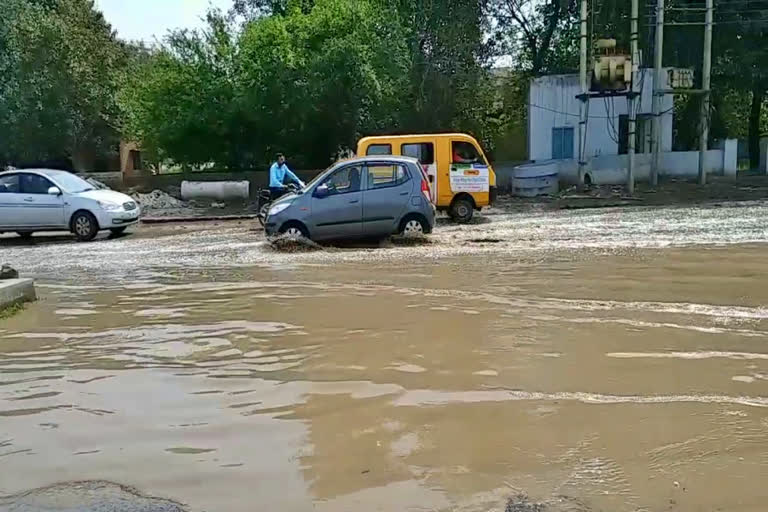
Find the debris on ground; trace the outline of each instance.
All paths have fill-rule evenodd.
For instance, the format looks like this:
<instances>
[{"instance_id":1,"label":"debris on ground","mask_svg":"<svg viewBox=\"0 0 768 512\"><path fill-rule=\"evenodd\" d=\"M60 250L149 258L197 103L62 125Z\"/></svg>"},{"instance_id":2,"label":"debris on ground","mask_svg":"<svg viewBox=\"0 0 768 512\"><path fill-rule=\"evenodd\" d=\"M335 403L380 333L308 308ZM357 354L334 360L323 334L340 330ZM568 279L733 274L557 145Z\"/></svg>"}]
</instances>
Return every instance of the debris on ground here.
<instances>
[{"instance_id":1,"label":"debris on ground","mask_svg":"<svg viewBox=\"0 0 768 512\"><path fill-rule=\"evenodd\" d=\"M513 497L508 500L505 508L505 512L543 512L546 510L546 506L541 503L532 503L526 494L520 494Z\"/></svg>"},{"instance_id":2,"label":"debris on ground","mask_svg":"<svg viewBox=\"0 0 768 512\"><path fill-rule=\"evenodd\" d=\"M150 210L175 209L187 207L187 204L165 192L157 189L149 193L132 192L130 195L139 203L143 210Z\"/></svg>"},{"instance_id":3,"label":"debris on ground","mask_svg":"<svg viewBox=\"0 0 768 512\"><path fill-rule=\"evenodd\" d=\"M18 279L19 273L12 267L8 264L3 264L0 268L0 280Z\"/></svg>"},{"instance_id":4,"label":"debris on ground","mask_svg":"<svg viewBox=\"0 0 768 512\"><path fill-rule=\"evenodd\" d=\"M221 209L226 207L226 203L220 202L214 202L210 204L210 208Z\"/></svg>"},{"instance_id":5,"label":"debris on ground","mask_svg":"<svg viewBox=\"0 0 768 512\"><path fill-rule=\"evenodd\" d=\"M86 512L110 511L131 512L184 512L184 508L178 503L168 500L144 496L133 488L105 481L82 481L80 482L62 483L18 494L0 498L0 511L29 512L47 511Z\"/></svg>"},{"instance_id":6,"label":"debris on ground","mask_svg":"<svg viewBox=\"0 0 768 512\"><path fill-rule=\"evenodd\" d=\"M433 243L431 239L423 235L413 235L407 236L397 235L391 237L390 242L391 240L392 245L399 246L412 246L429 245Z\"/></svg>"},{"instance_id":7,"label":"debris on ground","mask_svg":"<svg viewBox=\"0 0 768 512\"><path fill-rule=\"evenodd\" d=\"M526 494L522 493L508 499L504 512L589 512L593 510L580 500L572 497L560 495L552 498L544 502L533 502Z\"/></svg>"},{"instance_id":8,"label":"debris on ground","mask_svg":"<svg viewBox=\"0 0 768 512\"><path fill-rule=\"evenodd\" d=\"M296 237L285 235L279 235L279 236L267 239L267 242L272 249L282 252L300 252L321 251L325 249L315 242L304 237Z\"/></svg>"}]
</instances>

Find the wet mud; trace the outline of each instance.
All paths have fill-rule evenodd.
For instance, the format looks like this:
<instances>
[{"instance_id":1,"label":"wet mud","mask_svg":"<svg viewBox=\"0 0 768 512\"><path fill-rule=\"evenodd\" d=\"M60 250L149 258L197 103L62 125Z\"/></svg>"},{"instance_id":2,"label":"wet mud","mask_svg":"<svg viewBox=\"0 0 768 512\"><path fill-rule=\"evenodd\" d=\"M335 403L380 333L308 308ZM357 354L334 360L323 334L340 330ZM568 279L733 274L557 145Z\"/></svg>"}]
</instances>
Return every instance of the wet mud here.
<instances>
[{"instance_id":1,"label":"wet mud","mask_svg":"<svg viewBox=\"0 0 768 512\"><path fill-rule=\"evenodd\" d=\"M275 251L247 224L143 229L123 239L77 244L43 239L32 246L0 243L1 258L36 279L41 300L0 324L0 490L6 510L29 491L68 481L116 481L189 510L388 511L414 510L515 512L763 510L768 499L768 313L767 206L755 204L712 208L563 211L489 216L487 224L439 227L427 245L340 247L297 253Z\"/></svg>"}]
</instances>

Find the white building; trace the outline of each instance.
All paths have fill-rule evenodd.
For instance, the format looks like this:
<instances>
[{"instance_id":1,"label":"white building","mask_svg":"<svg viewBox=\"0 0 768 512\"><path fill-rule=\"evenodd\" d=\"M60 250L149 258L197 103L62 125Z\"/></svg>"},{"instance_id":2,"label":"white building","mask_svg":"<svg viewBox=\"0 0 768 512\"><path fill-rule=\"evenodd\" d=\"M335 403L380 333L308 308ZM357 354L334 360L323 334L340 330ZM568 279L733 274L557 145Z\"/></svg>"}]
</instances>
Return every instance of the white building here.
<instances>
[{"instance_id":1,"label":"white building","mask_svg":"<svg viewBox=\"0 0 768 512\"><path fill-rule=\"evenodd\" d=\"M529 158L535 161L570 158L578 158L578 131L580 100L576 97L581 93L578 74L544 76L532 80L529 96ZM588 105L589 113L587 128L586 153L587 157L627 154L628 114L628 99L624 97L591 98ZM653 69L643 69L637 90L642 92L637 101L637 153L651 152L651 144ZM672 151L673 114L673 97L668 95L663 98L662 110L662 151ZM663 85L666 89L667 73L663 72Z\"/></svg>"},{"instance_id":2,"label":"white building","mask_svg":"<svg viewBox=\"0 0 768 512\"><path fill-rule=\"evenodd\" d=\"M577 74L545 76L532 80L529 94L528 145L530 163L517 168L521 173L538 174L556 173L562 183L574 183L578 181L577 162L579 156L578 145L580 94L579 78ZM626 181L628 134L628 101L626 97L617 96L605 98L591 98L588 103L588 118L585 156L588 160L585 181L597 184L620 184ZM635 176L639 180L647 180L650 174L652 148L651 144L653 69L642 69L640 73L640 82L636 88L641 94L637 100L636 150L637 154ZM697 175L699 155L698 151L672 152L674 96L663 95L661 110L662 138L659 174L663 176L691 177ZM704 167L707 174L736 175L737 145L735 139L717 142L705 155ZM668 89L668 72L663 70L662 88Z\"/></svg>"}]
</instances>

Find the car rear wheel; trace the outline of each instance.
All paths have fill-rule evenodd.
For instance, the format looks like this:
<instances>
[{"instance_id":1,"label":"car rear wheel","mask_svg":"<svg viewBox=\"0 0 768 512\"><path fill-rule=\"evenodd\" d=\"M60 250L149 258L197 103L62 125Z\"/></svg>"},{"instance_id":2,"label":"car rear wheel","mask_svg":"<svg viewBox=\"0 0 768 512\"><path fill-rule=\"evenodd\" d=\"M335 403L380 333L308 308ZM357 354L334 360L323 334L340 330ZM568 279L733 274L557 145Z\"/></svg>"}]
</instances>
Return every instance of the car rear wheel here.
<instances>
[{"instance_id":1,"label":"car rear wheel","mask_svg":"<svg viewBox=\"0 0 768 512\"><path fill-rule=\"evenodd\" d=\"M418 216L409 216L401 223L400 235L404 237L421 237L426 233L427 227L423 219Z\"/></svg>"},{"instance_id":2,"label":"car rear wheel","mask_svg":"<svg viewBox=\"0 0 768 512\"><path fill-rule=\"evenodd\" d=\"M471 221L474 211L474 206L470 200L465 198L459 198L452 203L449 212L450 217L456 222L461 223L467 223Z\"/></svg>"},{"instance_id":3,"label":"car rear wheel","mask_svg":"<svg viewBox=\"0 0 768 512\"><path fill-rule=\"evenodd\" d=\"M33 234L33 232L17 232L18 235L23 239L27 240L32 238Z\"/></svg>"},{"instance_id":4,"label":"car rear wheel","mask_svg":"<svg viewBox=\"0 0 768 512\"><path fill-rule=\"evenodd\" d=\"M99 229L98 223L95 217L89 212L82 211L77 213L73 216L71 224L72 231L79 241L89 241L94 239L98 233Z\"/></svg>"}]
</instances>

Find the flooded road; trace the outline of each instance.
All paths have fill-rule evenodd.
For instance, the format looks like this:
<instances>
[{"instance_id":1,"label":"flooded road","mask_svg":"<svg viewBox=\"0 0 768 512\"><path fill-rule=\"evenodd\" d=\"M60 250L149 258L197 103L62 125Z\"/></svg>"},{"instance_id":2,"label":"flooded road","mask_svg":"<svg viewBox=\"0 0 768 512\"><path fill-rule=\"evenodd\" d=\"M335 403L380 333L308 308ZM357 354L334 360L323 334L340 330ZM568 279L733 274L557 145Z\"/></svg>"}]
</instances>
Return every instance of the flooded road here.
<instances>
[{"instance_id":1,"label":"flooded road","mask_svg":"<svg viewBox=\"0 0 768 512\"><path fill-rule=\"evenodd\" d=\"M441 226L428 246L352 248L293 254L275 252L246 224L144 228L134 236L85 244L42 238L32 245L0 238L0 258L37 278L41 300L20 315L0 322L0 496L69 480L104 480L132 486L149 495L172 499L195 511L503 510L508 499L521 493L555 511L763 511L768 500L768 244L768 204L741 204L717 208L604 210L493 215L473 226Z\"/></svg>"}]
</instances>

